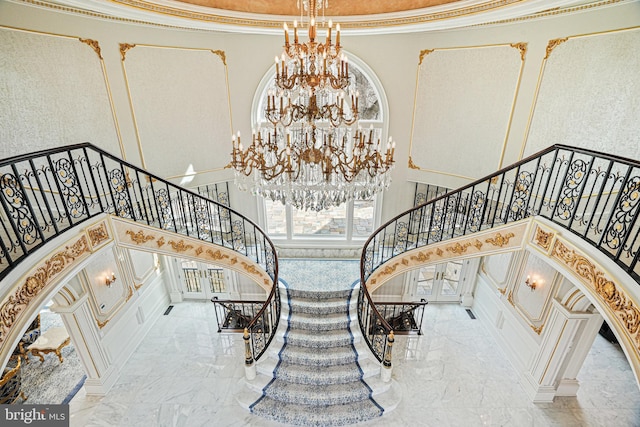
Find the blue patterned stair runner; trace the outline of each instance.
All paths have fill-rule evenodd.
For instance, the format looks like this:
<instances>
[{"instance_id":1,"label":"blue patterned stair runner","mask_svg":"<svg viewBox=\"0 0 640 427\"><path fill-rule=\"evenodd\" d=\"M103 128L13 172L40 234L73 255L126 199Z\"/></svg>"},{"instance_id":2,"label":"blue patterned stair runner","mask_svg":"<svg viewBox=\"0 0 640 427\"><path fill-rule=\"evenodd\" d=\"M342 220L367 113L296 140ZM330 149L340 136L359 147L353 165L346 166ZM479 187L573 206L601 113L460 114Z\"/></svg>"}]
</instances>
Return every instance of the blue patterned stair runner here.
<instances>
[{"instance_id":1,"label":"blue patterned stair runner","mask_svg":"<svg viewBox=\"0 0 640 427\"><path fill-rule=\"evenodd\" d=\"M250 406L251 412L262 417L287 424L306 426L339 426L358 423L381 416L385 410L372 398L372 390L364 380L363 370L359 362L350 325L349 310L357 280L349 289L326 291L294 289L284 282L289 312L283 346L278 355L278 361L273 373L273 378L262 390L262 396Z\"/></svg>"}]
</instances>

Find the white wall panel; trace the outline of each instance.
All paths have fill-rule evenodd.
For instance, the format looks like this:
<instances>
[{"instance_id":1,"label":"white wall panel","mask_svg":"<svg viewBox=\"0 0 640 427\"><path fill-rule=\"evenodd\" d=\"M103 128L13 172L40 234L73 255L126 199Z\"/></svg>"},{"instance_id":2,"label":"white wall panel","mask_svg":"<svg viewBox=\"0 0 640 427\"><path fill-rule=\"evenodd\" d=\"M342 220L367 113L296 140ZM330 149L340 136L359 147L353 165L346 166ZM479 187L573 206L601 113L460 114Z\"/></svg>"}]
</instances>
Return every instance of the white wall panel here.
<instances>
[{"instance_id":1,"label":"white wall panel","mask_svg":"<svg viewBox=\"0 0 640 427\"><path fill-rule=\"evenodd\" d=\"M539 91L525 150L526 156L554 144L563 144L618 154L634 159L640 159L640 86L638 82L640 71L640 29L612 32L581 37L571 37L551 49L541 70Z\"/></svg>"},{"instance_id":2,"label":"white wall panel","mask_svg":"<svg viewBox=\"0 0 640 427\"><path fill-rule=\"evenodd\" d=\"M161 171L164 177L191 175L200 172L222 168L230 162L231 121L224 52L201 49L188 49L148 46L143 45L134 47L127 51L123 65L126 71L127 83L137 130L139 147L146 167L151 171ZM181 183L186 185L190 182L188 178Z\"/></svg>"},{"instance_id":3,"label":"white wall panel","mask_svg":"<svg viewBox=\"0 0 640 427\"><path fill-rule=\"evenodd\" d=\"M438 49L422 52L418 71L412 140L412 149L410 154L414 164L421 169L445 173L470 178L478 178L498 169L501 163L502 152L506 140L523 62L524 47L505 45L462 48Z\"/></svg>"},{"instance_id":4,"label":"white wall panel","mask_svg":"<svg viewBox=\"0 0 640 427\"><path fill-rule=\"evenodd\" d=\"M16 30L0 26L0 110L0 159L42 149L85 142L90 142L116 155L121 155L120 146L101 58L91 46L77 38Z\"/></svg>"}]
</instances>

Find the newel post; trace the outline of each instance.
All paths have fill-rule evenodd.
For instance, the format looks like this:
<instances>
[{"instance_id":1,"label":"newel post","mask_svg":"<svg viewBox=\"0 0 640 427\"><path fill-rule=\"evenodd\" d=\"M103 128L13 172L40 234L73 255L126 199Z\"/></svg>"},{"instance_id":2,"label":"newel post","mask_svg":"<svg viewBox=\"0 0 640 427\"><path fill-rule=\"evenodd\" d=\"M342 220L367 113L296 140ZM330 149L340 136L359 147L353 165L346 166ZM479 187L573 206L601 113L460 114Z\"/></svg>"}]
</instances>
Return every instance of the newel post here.
<instances>
[{"instance_id":1,"label":"newel post","mask_svg":"<svg viewBox=\"0 0 640 427\"><path fill-rule=\"evenodd\" d=\"M250 340L250 336L249 332L247 328L245 328L243 338L245 346L245 375L247 380L252 380L256 378L256 369L251 348Z\"/></svg>"},{"instance_id":2,"label":"newel post","mask_svg":"<svg viewBox=\"0 0 640 427\"><path fill-rule=\"evenodd\" d=\"M383 366L381 372L381 378L383 382L388 382L391 380L392 368L392 349L394 341L394 334L391 330L387 338L387 344L385 350L383 361Z\"/></svg>"}]
</instances>

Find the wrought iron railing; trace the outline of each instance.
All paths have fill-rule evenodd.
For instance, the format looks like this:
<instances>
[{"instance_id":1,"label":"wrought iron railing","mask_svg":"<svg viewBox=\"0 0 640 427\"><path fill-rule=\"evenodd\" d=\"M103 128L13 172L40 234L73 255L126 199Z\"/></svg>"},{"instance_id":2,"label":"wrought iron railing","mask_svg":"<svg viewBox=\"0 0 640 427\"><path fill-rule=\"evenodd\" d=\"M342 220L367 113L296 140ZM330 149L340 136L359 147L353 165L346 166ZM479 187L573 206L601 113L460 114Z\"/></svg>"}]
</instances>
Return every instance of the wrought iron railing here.
<instances>
[{"instance_id":1,"label":"wrought iron railing","mask_svg":"<svg viewBox=\"0 0 640 427\"><path fill-rule=\"evenodd\" d=\"M425 306L429 303L424 299L418 302L376 302L376 307L382 318L384 318L396 335L400 335L413 333L422 334L422 324L424 316L424 312ZM371 325L375 325L375 323L370 321Z\"/></svg>"},{"instance_id":2,"label":"wrought iron railing","mask_svg":"<svg viewBox=\"0 0 640 427\"><path fill-rule=\"evenodd\" d=\"M214 304L218 331L235 332L242 333L250 324L260 310L264 305L266 301L230 300L221 300L214 296L211 300ZM268 323L262 326L267 334L276 324L276 318L270 318Z\"/></svg>"},{"instance_id":3,"label":"wrought iron railing","mask_svg":"<svg viewBox=\"0 0 640 427\"><path fill-rule=\"evenodd\" d=\"M640 283L640 223L638 219L640 208L640 162L594 151L559 145L555 145L484 178L434 199L398 215L376 230L364 245L361 258L361 280L363 285L375 270L390 259L407 251L445 240L470 234L537 215L542 216L577 235L613 260L636 281ZM392 328L376 308L364 284L358 300L360 327L370 348L380 361L383 357L387 335ZM372 320L380 326L373 328L368 327Z\"/></svg>"},{"instance_id":4,"label":"wrought iron railing","mask_svg":"<svg viewBox=\"0 0 640 427\"><path fill-rule=\"evenodd\" d=\"M194 192L178 186L118 158L88 143L84 143L14 157L0 161L0 201L2 205L0 235L0 280L30 254L58 235L101 213L106 213L229 248L251 259L261 266L272 279L274 284L265 304L249 326L250 331L255 334L254 358L258 359L272 338L275 328L270 329L271 336L266 336L262 326L267 318L279 319L278 268L277 254L273 243L257 225L229 207L201 196Z\"/></svg>"}]
</instances>

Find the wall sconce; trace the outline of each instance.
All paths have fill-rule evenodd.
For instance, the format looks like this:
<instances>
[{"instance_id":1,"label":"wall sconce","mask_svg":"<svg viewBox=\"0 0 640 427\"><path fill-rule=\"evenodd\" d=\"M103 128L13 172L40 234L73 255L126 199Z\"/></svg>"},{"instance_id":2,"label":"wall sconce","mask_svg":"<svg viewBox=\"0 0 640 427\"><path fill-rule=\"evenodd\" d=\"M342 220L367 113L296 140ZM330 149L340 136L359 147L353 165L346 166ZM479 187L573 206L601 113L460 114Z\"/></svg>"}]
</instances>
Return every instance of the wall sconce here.
<instances>
[{"instance_id":1,"label":"wall sconce","mask_svg":"<svg viewBox=\"0 0 640 427\"><path fill-rule=\"evenodd\" d=\"M535 291L537 284L536 280L531 280L530 276L527 276L527 277L525 281L525 285L529 287L531 291Z\"/></svg>"},{"instance_id":2,"label":"wall sconce","mask_svg":"<svg viewBox=\"0 0 640 427\"><path fill-rule=\"evenodd\" d=\"M116 277L114 273L112 272L110 275L106 275L105 278L105 282L106 286L110 288L115 281L116 281Z\"/></svg>"}]
</instances>

